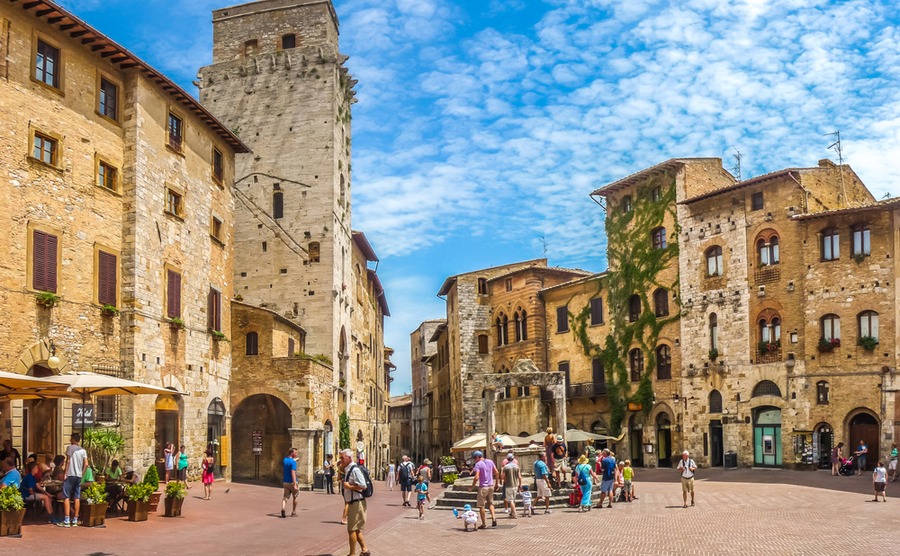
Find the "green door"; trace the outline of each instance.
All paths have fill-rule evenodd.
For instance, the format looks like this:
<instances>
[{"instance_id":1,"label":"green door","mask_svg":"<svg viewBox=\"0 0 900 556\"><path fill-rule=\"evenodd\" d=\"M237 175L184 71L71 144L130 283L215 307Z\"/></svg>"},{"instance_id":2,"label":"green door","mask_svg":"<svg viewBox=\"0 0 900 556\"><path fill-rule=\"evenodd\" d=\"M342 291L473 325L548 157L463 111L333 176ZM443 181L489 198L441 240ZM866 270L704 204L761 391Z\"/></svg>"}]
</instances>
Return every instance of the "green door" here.
<instances>
[{"instance_id":1,"label":"green door","mask_svg":"<svg viewBox=\"0 0 900 556\"><path fill-rule=\"evenodd\" d=\"M781 416L781 411L777 408L767 407L758 409L755 417L754 428L754 465L761 467L782 467Z\"/></svg>"}]
</instances>

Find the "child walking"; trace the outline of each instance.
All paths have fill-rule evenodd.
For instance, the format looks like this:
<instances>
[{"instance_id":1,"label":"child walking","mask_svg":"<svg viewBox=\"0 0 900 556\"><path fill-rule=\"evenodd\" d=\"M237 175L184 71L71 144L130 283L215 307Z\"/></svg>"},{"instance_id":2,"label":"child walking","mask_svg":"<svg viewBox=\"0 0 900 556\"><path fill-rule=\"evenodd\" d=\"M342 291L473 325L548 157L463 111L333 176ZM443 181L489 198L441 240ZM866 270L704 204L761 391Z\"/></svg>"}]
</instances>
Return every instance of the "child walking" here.
<instances>
[{"instance_id":1,"label":"child walking","mask_svg":"<svg viewBox=\"0 0 900 556\"><path fill-rule=\"evenodd\" d=\"M632 502L633 491L634 469L632 468L630 459L625 459L625 466L623 470L623 475L625 498L627 502Z\"/></svg>"},{"instance_id":2,"label":"child walking","mask_svg":"<svg viewBox=\"0 0 900 556\"><path fill-rule=\"evenodd\" d=\"M477 531L477 525L478 515L472 508L470 504L466 504L464 507L464 512L462 516L460 516L464 522L464 531L468 531L471 524L473 531Z\"/></svg>"},{"instance_id":3,"label":"child walking","mask_svg":"<svg viewBox=\"0 0 900 556\"><path fill-rule=\"evenodd\" d=\"M886 488L886 479L887 477L886 470L882 461L879 461L876 466L873 473L874 501L877 502L879 494L881 495L883 501L886 502L886 496L885 492Z\"/></svg>"},{"instance_id":4,"label":"child walking","mask_svg":"<svg viewBox=\"0 0 900 556\"><path fill-rule=\"evenodd\" d=\"M428 493L428 484L422 476L418 476L416 481L417 481L415 489L417 496L417 507L419 514L419 519L424 521L424 514Z\"/></svg>"},{"instance_id":5,"label":"child walking","mask_svg":"<svg viewBox=\"0 0 900 556\"><path fill-rule=\"evenodd\" d=\"M529 489L528 485L523 484L521 487L521 494L523 502L523 513L525 517L531 517L534 513L532 502L532 494Z\"/></svg>"}]
</instances>

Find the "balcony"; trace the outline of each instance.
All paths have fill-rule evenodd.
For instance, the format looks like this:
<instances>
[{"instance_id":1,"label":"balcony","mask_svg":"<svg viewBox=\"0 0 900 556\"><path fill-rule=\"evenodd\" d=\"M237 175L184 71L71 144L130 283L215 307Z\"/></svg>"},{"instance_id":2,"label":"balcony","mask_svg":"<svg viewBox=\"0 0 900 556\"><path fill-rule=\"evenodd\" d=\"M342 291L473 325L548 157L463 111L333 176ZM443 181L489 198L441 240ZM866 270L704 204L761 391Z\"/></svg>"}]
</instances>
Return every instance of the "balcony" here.
<instances>
[{"instance_id":1,"label":"balcony","mask_svg":"<svg viewBox=\"0 0 900 556\"><path fill-rule=\"evenodd\" d=\"M578 384L570 384L566 390L566 395L568 400L575 399L584 399L607 395L606 383L580 383ZM546 389L542 389L541 394L541 398L542 402L549 402L553 401L552 393Z\"/></svg>"}]
</instances>

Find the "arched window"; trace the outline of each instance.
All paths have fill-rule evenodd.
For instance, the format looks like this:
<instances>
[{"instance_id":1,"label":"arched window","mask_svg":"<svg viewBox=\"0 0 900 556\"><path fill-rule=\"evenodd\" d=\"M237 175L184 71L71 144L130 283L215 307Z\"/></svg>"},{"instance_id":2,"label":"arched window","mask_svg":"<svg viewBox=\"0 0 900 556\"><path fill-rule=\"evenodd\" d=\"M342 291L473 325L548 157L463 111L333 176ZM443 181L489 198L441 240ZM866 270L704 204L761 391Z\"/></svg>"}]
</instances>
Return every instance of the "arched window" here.
<instances>
[{"instance_id":1,"label":"arched window","mask_svg":"<svg viewBox=\"0 0 900 556\"><path fill-rule=\"evenodd\" d=\"M767 396L767 395L781 397L780 387L773 382L768 380L764 380L757 383L752 392L752 397Z\"/></svg>"},{"instance_id":2,"label":"arched window","mask_svg":"<svg viewBox=\"0 0 900 556\"><path fill-rule=\"evenodd\" d=\"M877 341L879 337L878 327L879 317L878 313L871 311L864 311L858 315L859 334L859 338L871 338Z\"/></svg>"},{"instance_id":3,"label":"arched window","mask_svg":"<svg viewBox=\"0 0 900 556\"><path fill-rule=\"evenodd\" d=\"M669 315L668 300L668 294L667 290L663 288L659 288L653 294L655 309L655 315L660 317Z\"/></svg>"},{"instance_id":4,"label":"arched window","mask_svg":"<svg viewBox=\"0 0 900 556\"><path fill-rule=\"evenodd\" d=\"M640 295L634 293L629 299L629 322L636 322L640 317L642 311Z\"/></svg>"},{"instance_id":5,"label":"arched window","mask_svg":"<svg viewBox=\"0 0 900 556\"><path fill-rule=\"evenodd\" d=\"M627 213L632 211L633 205L631 196L627 195L623 197L621 205L622 211L623 213Z\"/></svg>"},{"instance_id":6,"label":"arched window","mask_svg":"<svg viewBox=\"0 0 900 556\"><path fill-rule=\"evenodd\" d=\"M852 257L863 257L871 254L870 230L868 224L863 224L852 227Z\"/></svg>"},{"instance_id":7,"label":"arched window","mask_svg":"<svg viewBox=\"0 0 900 556\"><path fill-rule=\"evenodd\" d=\"M310 242L308 245L308 257L310 263L316 263L320 262L320 246L319 242Z\"/></svg>"},{"instance_id":8,"label":"arched window","mask_svg":"<svg viewBox=\"0 0 900 556\"><path fill-rule=\"evenodd\" d=\"M706 250L707 276L710 277L720 276L724 274L723 266L723 255L721 246L715 245Z\"/></svg>"},{"instance_id":9,"label":"arched window","mask_svg":"<svg viewBox=\"0 0 900 556\"><path fill-rule=\"evenodd\" d=\"M759 341L766 344L779 342L781 337L781 322L779 317L775 316L769 316L768 318L764 317L759 320Z\"/></svg>"},{"instance_id":10,"label":"arched window","mask_svg":"<svg viewBox=\"0 0 900 556\"><path fill-rule=\"evenodd\" d=\"M527 331L527 314L524 309L520 309L514 314L515 328L515 336L517 342L528 340Z\"/></svg>"},{"instance_id":11,"label":"arched window","mask_svg":"<svg viewBox=\"0 0 900 556\"><path fill-rule=\"evenodd\" d=\"M721 393L717 390L711 390L709 397L709 413L722 413L723 405L723 401Z\"/></svg>"},{"instance_id":12,"label":"arched window","mask_svg":"<svg viewBox=\"0 0 900 556\"><path fill-rule=\"evenodd\" d=\"M655 249L666 249L666 231L664 227L659 227L652 230L651 235L652 247Z\"/></svg>"},{"instance_id":13,"label":"arched window","mask_svg":"<svg viewBox=\"0 0 900 556\"><path fill-rule=\"evenodd\" d=\"M761 233L756 242L756 246L759 266L764 266L778 264L780 259L779 246L779 239L773 230L768 230Z\"/></svg>"},{"instance_id":14,"label":"arched window","mask_svg":"<svg viewBox=\"0 0 900 556\"><path fill-rule=\"evenodd\" d=\"M830 389L829 385L827 381L820 381L816 383L817 401L817 405L826 405L830 403Z\"/></svg>"},{"instance_id":15,"label":"arched window","mask_svg":"<svg viewBox=\"0 0 900 556\"><path fill-rule=\"evenodd\" d=\"M629 357L631 376L631 382L640 382L643 371L644 361L642 350L636 348L631 350Z\"/></svg>"},{"instance_id":16,"label":"arched window","mask_svg":"<svg viewBox=\"0 0 900 556\"><path fill-rule=\"evenodd\" d=\"M823 261L837 260L840 256L839 239L839 231L835 228L829 228L822 231L821 252L821 257Z\"/></svg>"},{"instance_id":17,"label":"arched window","mask_svg":"<svg viewBox=\"0 0 900 556\"><path fill-rule=\"evenodd\" d=\"M258 332L248 332L245 337L246 351L246 355L251 356L258 355Z\"/></svg>"},{"instance_id":18,"label":"arched window","mask_svg":"<svg viewBox=\"0 0 900 556\"><path fill-rule=\"evenodd\" d=\"M708 326L709 330L710 351L714 350L718 350L718 329L717 316L714 312L709 315L709 322Z\"/></svg>"},{"instance_id":19,"label":"arched window","mask_svg":"<svg viewBox=\"0 0 900 556\"><path fill-rule=\"evenodd\" d=\"M497 346L503 346L508 344L508 318L505 314L501 314L496 318L497 338Z\"/></svg>"},{"instance_id":20,"label":"arched window","mask_svg":"<svg viewBox=\"0 0 900 556\"><path fill-rule=\"evenodd\" d=\"M839 343L841 337L840 332L840 319L837 315L831 314L821 317L821 338L834 344L836 339Z\"/></svg>"},{"instance_id":21,"label":"arched window","mask_svg":"<svg viewBox=\"0 0 900 556\"><path fill-rule=\"evenodd\" d=\"M662 380L671 379L671 350L669 346L665 345L657 346L656 353L657 379Z\"/></svg>"},{"instance_id":22,"label":"arched window","mask_svg":"<svg viewBox=\"0 0 900 556\"><path fill-rule=\"evenodd\" d=\"M283 193L279 191L273 192L273 219L278 219L283 218Z\"/></svg>"}]
</instances>

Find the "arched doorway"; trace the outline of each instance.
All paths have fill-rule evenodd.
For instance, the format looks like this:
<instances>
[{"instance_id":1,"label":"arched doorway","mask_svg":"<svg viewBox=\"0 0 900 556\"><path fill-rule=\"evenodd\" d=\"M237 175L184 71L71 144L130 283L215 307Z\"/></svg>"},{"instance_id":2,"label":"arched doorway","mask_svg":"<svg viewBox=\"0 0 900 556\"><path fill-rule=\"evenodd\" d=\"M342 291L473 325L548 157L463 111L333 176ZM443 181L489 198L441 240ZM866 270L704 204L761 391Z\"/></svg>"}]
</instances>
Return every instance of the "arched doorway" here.
<instances>
[{"instance_id":1,"label":"arched doorway","mask_svg":"<svg viewBox=\"0 0 900 556\"><path fill-rule=\"evenodd\" d=\"M161 477L165 477L165 447L167 443L171 442L177 451L181 442L180 424L180 401L176 395L159 395L155 404L155 453L157 469Z\"/></svg>"},{"instance_id":2,"label":"arched doorway","mask_svg":"<svg viewBox=\"0 0 900 556\"><path fill-rule=\"evenodd\" d=\"M819 468L826 469L831 468L830 459L830 453L834 446L834 437L833 428L827 423L821 423L815 427L813 438L813 453L814 461Z\"/></svg>"},{"instance_id":3,"label":"arched doorway","mask_svg":"<svg viewBox=\"0 0 900 556\"><path fill-rule=\"evenodd\" d=\"M222 477L222 463L220 459L220 440L225 434L225 415L226 411L224 403L220 398L214 398L208 406L208 415L207 438L208 445L213 451L213 456L216 460L213 469L214 477Z\"/></svg>"},{"instance_id":4,"label":"arched doorway","mask_svg":"<svg viewBox=\"0 0 900 556\"><path fill-rule=\"evenodd\" d=\"M657 435L657 449L658 459L657 463L659 468L671 467L671 457L672 453L671 442L671 420L667 413L660 413L657 417L656 421Z\"/></svg>"},{"instance_id":5,"label":"arched doorway","mask_svg":"<svg viewBox=\"0 0 900 556\"><path fill-rule=\"evenodd\" d=\"M22 452L23 458L28 454L33 453L37 454L39 461L43 461L43 457L47 455L55 456L61 451L58 443L60 434L59 410L60 400L52 399L23 400L23 425ZM50 368L40 364L35 364L27 371L28 375L40 378L53 376L56 374Z\"/></svg>"},{"instance_id":6,"label":"arched doorway","mask_svg":"<svg viewBox=\"0 0 900 556\"><path fill-rule=\"evenodd\" d=\"M864 441L868 448L866 460L866 470L873 470L880 454L879 437L880 424L874 415L873 415L866 410L862 410L851 417L848 428L848 440L849 452L852 453L857 450L860 440Z\"/></svg>"},{"instance_id":7,"label":"arched doorway","mask_svg":"<svg viewBox=\"0 0 900 556\"><path fill-rule=\"evenodd\" d=\"M754 465L760 467L782 467L781 410L776 407L764 406L757 408L753 411L754 419Z\"/></svg>"},{"instance_id":8,"label":"arched doorway","mask_svg":"<svg viewBox=\"0 0 900 556\"><path fill-rule=\"evenodd\" d=\"M632 466L643 466L643 443L642 430L643 426L638 418L638 414L632 414L629 420L629 438Z\"/></svg>"},{"instance_id":9,"label":"arched doorway","mask_svg":"<svg viewBox=\"0 0 900 556\"><path fill-rule=\"evenodd\" d=\"M246 398L234 409L232 419L233 452L232 463L232 479L237 480L256 480L274 483L282 483L282 462L291 446L291 439L289 431L292 425L292 419L289 407L280 399L268 394L256 394Z\"/></svg>"}]
</instances>

